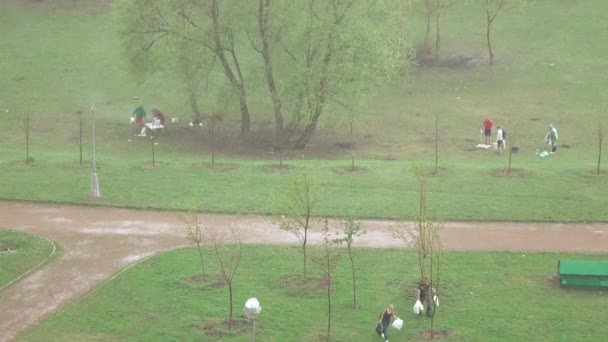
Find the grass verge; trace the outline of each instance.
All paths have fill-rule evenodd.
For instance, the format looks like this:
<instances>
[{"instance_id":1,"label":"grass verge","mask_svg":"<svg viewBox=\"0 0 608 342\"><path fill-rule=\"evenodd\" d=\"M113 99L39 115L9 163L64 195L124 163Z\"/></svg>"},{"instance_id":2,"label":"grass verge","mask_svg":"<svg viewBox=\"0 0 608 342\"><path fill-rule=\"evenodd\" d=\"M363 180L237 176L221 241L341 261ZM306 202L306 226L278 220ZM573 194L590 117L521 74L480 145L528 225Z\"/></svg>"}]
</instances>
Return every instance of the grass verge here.
<instances>
[{"instance_id":1,"label":"grass verge","mask_svg":"<svg viewBox=\"0 0 608 342\"><path fill-rule=\"evenodd\" d=\"M0 290L18 278L50 257L55 250L55 246L47 240L31 234L18 232L4 229L0 229Z\"/></svg>"},{"instance_id":2,"label":"grass verge","mask_svg":"<svg viewBox=\"0 0 608 342\"><path fill-rule=\"evenodd\" d=\"M608 318L608 297L605 292L564 290L559 288L554 277L558 259L606 259L606 254L507 253L485 252L447 252L445 258L440 297L441 301L436 320L436 329L446 332L448 340L461 341L515 340L556 341L592 341L608 335L608 327L604 323ZM180 249L161 254L131 268L84 299L69 304L60 312L51 315L21 337L22 341L118 340L177 341L211 340L218 341L249 341L249 330L229 331L223 325L228 315L228 290L211 275L217 273L210 251L205 254L209 276L200 278L197 252L193 249ZM257 297L264 309L256 321L256 337L263 341L318 341L326 326L327 307L324 289L314 265L310 264L310 278L306 281L292 273L301 268L302 259L297 247L244 245L242 262L235 278L234 297L235 318L241 322L243 306L248 297ZM379 313L388 303L395 303L397 315L405 320L403 331L390 330L392 340L413 340L429 329L429 321L412 313L417 275L415 252L409 250L356 248L355 252L360 310L352 309L351 275L347 260L343 259L335 272L333 302L332 341L372 341L378 338L373 330ZM313 247L310 253L320 253L320 248Z\"/></svg>"}]
</instances>

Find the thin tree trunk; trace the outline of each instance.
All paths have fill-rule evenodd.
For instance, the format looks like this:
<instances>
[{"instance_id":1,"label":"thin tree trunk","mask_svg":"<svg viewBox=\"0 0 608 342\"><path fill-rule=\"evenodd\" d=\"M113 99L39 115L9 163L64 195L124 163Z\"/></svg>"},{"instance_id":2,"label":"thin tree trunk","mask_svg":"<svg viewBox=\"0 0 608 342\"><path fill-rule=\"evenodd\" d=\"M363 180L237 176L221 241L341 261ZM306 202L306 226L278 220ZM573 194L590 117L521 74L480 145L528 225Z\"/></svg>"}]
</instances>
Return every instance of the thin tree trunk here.
<instances>
[{"instance_id":1,"label":"thin tree trunk","mask_svg":"<svg viewBox=\"0 0 608 342\"><path fill-rule=\"evenodd\" d=\"M436 26L435 48L435 59L439 58L440 44L441 40L440 27L440 13L439 9L440 3L439 5L440 0L437 0L437 7L435 16Z\"/></svg>"},{"instance_id":2,"label":"thin tree trunk","mask_svg":"<svg viewBox=\"0 0 608 342\"><path fill-rule=\"evenodd\" d=\"M357 309L357 304L356 285L356 279L355 272L354 261L352 255L351 247L349 243L348 246L348 250L349 256L351 263L351 267L353 283L353 298L354 308Z\"/></svg>"},{"instance_id":3,"label":"thin tree trunk","mask_svg":"<svg viewBox=\"0 0 608 342\"><path fill-rule=\"evenodd\" d=\"M29 152L30 124L30 113L29 106L28 108L25 119L24 120L24 126L26 142L26 158L25 162L28 166L30 162Z\"/></svg>"},{"instance_id":4,"label":"thin tree trunk","mask_svg":"<svg viewBox=\"0 0 608 342\"><path fill-rule=\"evenodd\" d=\"M232 327L233 319L233 296L232 281L226 279L227 283L228 281L229 295L230 312L229 321L229 325L230 329Z\"/></svg>"},{"instance_id":5,"label":"thin tree trunk","mask_svg":"<svg viewBox=\"0 0 608 342\"><path fill-rule=\"evenodd\" d=\"M82 115L80 115L79 122L79 147L80 161L80 165L84 164L83 163L82 143L82 129L83 125L82 120Z\"/></svg>"},{"instance_id":6,"label":"thin tree trunk","mask_svg":"<svg viewBox=\"0 0 608 342\"><path fill-rule=\"evenodd\" d=\"M424 41L425 53L430 50L431 46L429 41L430 37L430 28L431 24L432 10L429 1L432 1L430 0L425 0L425 5L427 10L426 27L425 36Z\"/></svg>"},{"instance_id":7,"label":"thin tree trunk","mask_svg":"<svg viewBox=\"0 0 608 342\"><path fill-rule=\"evenodd\" d=\"M327 257L326 258L328 271L327 269L328 284L327 288L328 308L328 319L327 332L327 336L326 341L328 342L330 341L331 321L331 272L330 270L331 268L329 250L327 246L326 247L326 253Z\"/></svg>"},{"instance_id":8,"label":"thin tree trunk","mask_svg":"<svg viewBox=\"0 0 608 342\"><path fill-rule=\"evenodd\" d=\"M597 175L600 175L601 171L600 169L601 165L602 148L603 140L603 130L602 123L601 120L598 124L598 141L599 145L598 154L597 171Z\"/></svg>"},{"instance_id":9,"label":"thin tree trunk","mask_svg":"<svg viewBox=\"0 0 608 342\"><path fill-rule=\"evenodd\" d=\"M436 113L435 115L435 173L439 172L438 171L438 117Z\"/></svg>"},{"instance_id":10,"label":"thin tree trunk","mask_svg":"<svg viewBox=\"0 0 608 342\"><path fill-rule=\"evenodd\" d=\"M203 256L200 243L199 241L196 241L199 253L199 256L201 264L202 270L202 274L205 275L205 269Z\"/></svg>"},{"instance_id":11,"label":"thin tree trunk","mask_svg":"<svg viewBox=\"0 0 608 342\"><path fill-rule=\"evenodd\" d=\"M489 21L488 20L486 32L487 44L489 55L489 65L493 65L493 54L491 46L490 32L491 26L491 22Z\"/></svg>"},{"instance_id":12,"label":"thin tree trunk","mask_svg":"<svg viewBox=\"0 0 608 342\"><path fill-rule=\"evenodd\" d=\"M195 123L200 123L201 121L201 116L200 111L196 97L195 93L191 88L190 93L190 104L193 115L192 122Z\"/></svg>"},{"instance_id":13,"label":"thin tree trunk","mask_svg":"<svg viewBox=\"0 0 608 342\"><path fill-rule=\"evenodd\" d=\"M351 171L355 171L355 165L354 148L353 129L353 118L351 115L350 120L350 133L351 153Z\"/></svg>"},{"instance_id":14,"label":"thin tree trunk","mask_svg":"<svg viewBox=\"0 0 608 342\"><path fill-rule=\"evenodd\" d=\"M212 0L211 7L211 16L214 28L213 31L214 46L215 52L219 59L223 67L225 75L226 75L235 89L239 91L241 115L241 135L245 135L249 133L250 129L250 117L247 104L243 77L240 73L240 69L238 65L238 61L233 49L231 52L235 66L239 75L239 79L238 81L230 65L225 54L225 48L220 37L219 16L219 9L217 0Z\"/></svg>"},{"instance_id":15,"label":"thin tree trunk","mask_svg":"<svg viewBox=\"0 0 608 342\"><path fill-rule=\"evenodd\" d=\"M258 24L262 40L262 54L264 62L267 84L272 100L275 119L275 148L281 148L284 143L283 134L284 130L284 126L282 114L282 107L281 100L275 85L270 49L269 33L267 31L268 13L270 10L271 4L271 0L259 0Z\"/></svg>"},{"instance_id":16,"label":"thin tree trunk","mask_svg":"<svg viewBox=\"0 0 608 342\"><path fill-rule=\"evenodd\" d=\"M152 157L152 166L155 167L155 156L154 145L153 136L150 136L151 147ZM151 132L150 133L151 135Z\"/></svg>"}]
</instances>

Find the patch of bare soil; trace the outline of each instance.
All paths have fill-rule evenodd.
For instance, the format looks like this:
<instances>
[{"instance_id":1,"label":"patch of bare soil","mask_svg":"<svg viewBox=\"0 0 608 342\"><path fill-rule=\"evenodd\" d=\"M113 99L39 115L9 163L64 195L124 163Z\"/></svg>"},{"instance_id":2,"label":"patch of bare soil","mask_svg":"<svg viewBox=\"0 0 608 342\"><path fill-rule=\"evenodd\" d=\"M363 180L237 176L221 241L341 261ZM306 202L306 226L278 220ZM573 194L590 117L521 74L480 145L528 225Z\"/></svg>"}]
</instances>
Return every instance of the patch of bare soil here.
<instances>
[{"instance_id":1,"label":"patch of bare soil","mask_svg":"<svg viewBox=\"0 0 608 342\"><path fill-rule=\"evenodd\" d=\"M479 65L484 65L488 64L488 58L480 53L471 51L459 51L440 55L437 59L435 56L429 55L423 57L418 60L419 64L423 67L430 68L442 68L459 69L473 67Z\"/></svg>"},{"instance_id":2,"label":"patch of bare soil","mask_svg":"<svg viewBox=\"0 0 608 342\"><path fill-rule=\"evenodd\" d=\"M252 321L242 318L235 318L230 323L229 319L200 322L195 327L204 331L206 336L212 338L217 339L225 337L239 335L251 332ZM263 325L258 324L254 325L256 330L263 330Z\"/></svg>"},{"instance_id":3,"label":"patch of bare soil","mask_svg":"<svg viewBox=\"0 0 608 342\"><path fill-rule=\"evenodd\" d=\"M213 163L207 162L209 163L203 163L202 166L205 169L210 171L225 172L237 169L241 166L240 165L236 163L220 163L216 162L212 164Z\"/></svg>"},{"instance_id":4,"label":"patch of bare soil","mask_svg":"<svg viewBox=\"0 0 608 342\"><path fill-rule=\"evenodd\" d=\"M517 168L511 168L510 172L510 174L508 169L497 169L491 170L490 174L495 177L528 177L533 176L535 175L533 171Z\"/></svg>"},{"instance_id":5,"label":"patch of bare soil","mask_svg":"<svg viewBox=\"0 0 608 342\"><path fill-rule=\"evenodd\" d=\"M354 174L352 175L361 174L366 174L368 170L365 168L355 166L354 170L351 166L344 166L342 167L336 167L332 169L332 173L333 172L337 174Z\"/></svg>"},{"instance_id":6,"label":"patch of bare soil","mask_svg":"<svg viewBox=\"0 0 608 342\"><path fill-rule=\"evenodd\" d=\"M285 163L285 161L281 166L277 160L277 163L275 164L264 165L260 167L262 170L269 173L278 172L285 172L293 170L297 168L298 167L291 166Z\"/></svg>"},{"instance_id":7,"label":"patch of bare soil","mask_svg":"<svg viewBox=\"0 0 608 342\"><path fill-rule=\"evenodd\" d=\"M219 288L227 286L226 278L220 274L198 274L194 276L188 277L182 279L185 283L190 284L196 285L200 284L214 288Z\"/></svg>"},{"instance_id":8,"label":"patch of bare soil","mask_svg":"<svg viewBox=\"0 0 608 342\"><path fill-rule=\"evenodd\" d=\"M431 334L431 331L423 331L418 334L418 339L421 340L435 340L448 338L452 336L452 332L451 332L447 330L440 330L436 331L433 331Z\"/></svg>"},{"instance_id":9,"label":"patch of bare soil","mask_svg":"<svg viewBox=\"0 0 608 342\"><path fill-rule=\"evenodd\" d=\"M307 276L305 277L301 274L291 274L280 277L276 282L274 286L291 295L298 296L316 295L324 291L328 284L328 281L326 277L317 277Z\"/></svg>"}]
</instances>

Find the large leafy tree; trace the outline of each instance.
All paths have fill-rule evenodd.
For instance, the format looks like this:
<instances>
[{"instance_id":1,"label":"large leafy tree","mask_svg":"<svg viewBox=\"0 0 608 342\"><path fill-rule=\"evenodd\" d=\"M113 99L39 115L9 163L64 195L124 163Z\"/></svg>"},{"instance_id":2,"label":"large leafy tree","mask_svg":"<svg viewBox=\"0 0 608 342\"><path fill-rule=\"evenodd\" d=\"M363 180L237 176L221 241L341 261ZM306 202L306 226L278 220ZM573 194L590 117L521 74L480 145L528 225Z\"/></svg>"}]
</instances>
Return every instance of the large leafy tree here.
<instances>
[{"instance_id":1,"label":"large leafy tree","mask_svg":"<svg viewBox=\"0 0 608 342\"><path fill-rule=\"evenodd\" d=\"M305 0L296 2L287 0L259 0L258 13L259 38L253 40L253 44L263 57L266 79L275 117L275 143L281 148L286 144L296 148L304 148L320 123L322 114L339 112L339 103L344 103L393 78L410 65L411 55L395 29L400 19L398 11L394 11L395 4L391 1L335 0Z\"/></svg>"},{"instance_id":2,"label":"large leafy tree","mask_svg":"<svg viewBox=\"0 0 608 342\"><path fill-rule=\"evenodd\" d=\"M245 84L245 79L236 49L238 36L240 32L241 13L240 6L235 2L212 0L124 0L118 4L119 21L123 27L121 32L132 69L140 77L162 70L173 76L177 74L184 86L196 120L201 118L198 101L200 97L201 83L218 79L209 76L215 71L223 74L239 98L241 117L241 135L247 135L250 129L250 117Z\"/></svg>"}]
</instances>

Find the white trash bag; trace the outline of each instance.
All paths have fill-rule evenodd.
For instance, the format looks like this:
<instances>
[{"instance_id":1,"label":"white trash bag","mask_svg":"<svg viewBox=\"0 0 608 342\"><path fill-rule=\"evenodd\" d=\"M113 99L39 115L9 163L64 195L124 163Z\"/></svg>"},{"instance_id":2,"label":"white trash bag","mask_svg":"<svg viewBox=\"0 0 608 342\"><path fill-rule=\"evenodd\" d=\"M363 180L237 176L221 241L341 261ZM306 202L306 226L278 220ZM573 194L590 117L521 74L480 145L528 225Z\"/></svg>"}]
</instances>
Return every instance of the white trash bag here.
<instances>
[{"instance_id":1,"label":"white trash bag","mask_svg":"<svg viewBox=\"0 0 608 342\"><path fill-rule=\"evenodd\" d=\"M424 307L420 301L421 300L417 300L413 307L413 310L416 315L417 315L421 314L424 310Z\"/></svg>"},{"instance_id":2,"label":"white trash bag","mask_svg":"<svg viewBox=\"0 0 608 342\"><path fill-rule=\"evenodd\" d=\"M403 320L401 319L395 319L392 324L392 326L394 329L401 330L403 326Z\"/></svg>"},{"instance_id":3,"label":"white trash bag","mask_svg":"<svg viewBox=\"0 0 608 342\"><path fill-rule=\"evenodd\" d=\"M437 295L434 295L434 299L433 297L435 305L436 306L438 307L439 305L439 300Z\"/></svg>"}]
</instances>

